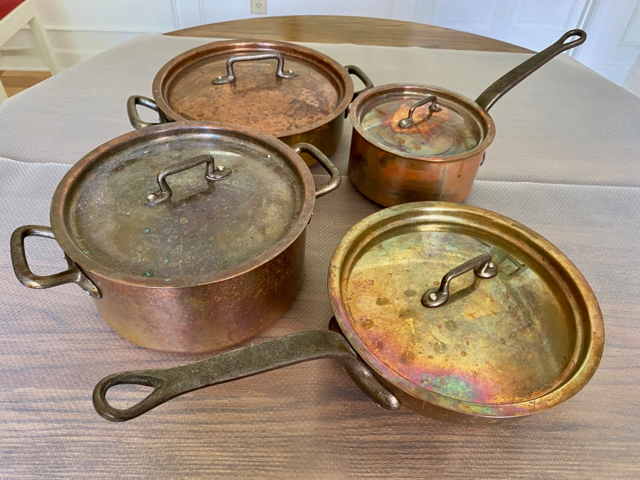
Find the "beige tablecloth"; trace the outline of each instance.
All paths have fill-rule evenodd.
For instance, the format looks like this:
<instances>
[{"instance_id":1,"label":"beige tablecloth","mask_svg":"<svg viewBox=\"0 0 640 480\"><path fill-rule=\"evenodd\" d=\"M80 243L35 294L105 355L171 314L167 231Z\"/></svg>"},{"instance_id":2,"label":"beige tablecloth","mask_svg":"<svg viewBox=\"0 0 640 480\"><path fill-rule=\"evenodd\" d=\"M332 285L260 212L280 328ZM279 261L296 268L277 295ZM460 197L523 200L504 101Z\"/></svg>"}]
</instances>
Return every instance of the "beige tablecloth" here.
<instances>
[{"instance_id":1,"label":"beige tablecloth","mask_svg":"<svg viewBox=\"0 0 640 480\"><path fill-rule=\"evenodd\" d=\"M354 386L338 365L328 360L307 363L184 395L129 423L107 423L94 412L90 398L94 384L105 375L120 370L168 367L206 357L159 353L139 348L119 337L102 322L89 298L73 284L39 292L25 289L14 278L8 252L9 235L22 224L48 224L48 210L53 191L69 165L103 142L130 130L125 111L126 98L133 93L149 95L154 73L171 57L208 40L144 35L70 69L3 103L0 113L0 177L0 250L0 478L194 478L198 477L285 478L636 478L640 477L639 367L640 259L636 246L640 231L640 100L565 56L558 58L504 97L492 110L498 133L467 202L502 213L534 229L558 246L584 273L600 302L606 323L606 344L601 366L588 386L573 399L551 410L513 423L486 427L452 425L430 420L405 409L391 414L375 406ZM359 64L377 84L400 81L430 83L459 91L472 97L527 55L315 44L311 45L342 62ZM318 200L308 232L305 282L298 299L281 320L253 342L295 332L325 327L332 314L326 292L326 275L330 256L340 239L354 223L380 208L362 197L346 178L339 190ZM62 255L54 241L38 239L27 242L30 261L37 273L52 273L64 267ZM350 135L348 127L334 159L345 173ZM136 388L114 394L114 402L131 402L141 396Z\"/></svg>"}]
</instances>

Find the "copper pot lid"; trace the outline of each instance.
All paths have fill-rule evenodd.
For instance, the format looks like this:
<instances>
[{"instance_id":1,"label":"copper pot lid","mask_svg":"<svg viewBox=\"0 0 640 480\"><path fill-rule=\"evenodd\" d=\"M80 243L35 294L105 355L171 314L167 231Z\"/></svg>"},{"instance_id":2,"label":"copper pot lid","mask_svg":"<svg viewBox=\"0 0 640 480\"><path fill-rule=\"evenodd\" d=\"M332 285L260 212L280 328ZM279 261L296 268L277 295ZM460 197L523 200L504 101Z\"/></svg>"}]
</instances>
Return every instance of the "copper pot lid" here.
<instances>
[{"instance_id":1,"label":"copper pot lid","mask_svg":"<svg viewBox=\"0 0 640 480\"><path fill-rule=\"evenodd\" d=\"M380 86L364 92L352 103L350 119L355 128L371 143L392 153L415 159L451 160L486 149L493 139L495 128L492 118L473 101L459 94L443 89L428 86L392 84Z\"/></svg>"},{"instance_id":2,"label":"copper pot lid","mask_svg":"<svg viewBox=\"0 0 640 480\"><path fill-rule=\"evenodd\" d=\"M274 41L224 41L209 44L187 51L167 63L157 74L153 83L153 95L160 109L173 120L213 120L248 126L278 137L298 134L323 125L344 112L353 95L353 83L345 68L330 58L314 50L297 45Z\"/></svg>"},{"instance_id":3,"label":"copper pot lid","mask_svg":"<svg viewBox=\"0 0 640 480\"><path fill-rule=\"evenodd\" d=\"M300 235L309 221L315 200L314 182L306 165L290 147L272 137L240 127L199 122L182 122L149 127L120 136L89 153L66 174L55 193L51 209L52 228L63 250L80 266L123 282L150 286L187 286L206 283L236 276L275 257Z\"/></svg>"},{"instance_id":4,"label":"copper pot lid","mask_svg":"<svg viewBox=\"0 0 640 480\"><path fill-rule=\"evenodd\" d=\"M604 329L599 305L589 285L575 266L556 248L535 232L505 217L479 208L445 202L418 202L389 208L372 215L354 226L341 242L332 259L329 280L329 292L339 325L353 347L378 375L396 388L435 405L468 414L491 416L518 416L548 408L570 397L583 387L595 371L603 351Z\"/></svg>"}]
</instances>

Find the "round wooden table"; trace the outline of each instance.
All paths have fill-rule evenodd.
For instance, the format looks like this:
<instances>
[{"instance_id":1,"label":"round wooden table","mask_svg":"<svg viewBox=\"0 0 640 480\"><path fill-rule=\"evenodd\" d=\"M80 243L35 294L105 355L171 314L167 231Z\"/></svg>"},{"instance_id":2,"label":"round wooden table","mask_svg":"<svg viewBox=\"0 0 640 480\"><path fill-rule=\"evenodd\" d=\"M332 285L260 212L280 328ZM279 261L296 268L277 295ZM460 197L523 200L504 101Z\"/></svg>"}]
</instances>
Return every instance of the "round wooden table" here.
<instances>
[{"instance_id":1,"label":"round wooden table","mask_svg":"<svg viewBox=\"0 0 640 480\"><path fill-rule=\"evenodd\" d=\"M443 49L526 53L530 50L497 40L473 34L430 25L402 21L374 18L342 16L282 16L245 19L198 26L167 33L176 36L223 38L246 38L317 43L349 43L361 45L392 46L398 47L415 46L426 48Z\"/></svg>"}]
</instances>

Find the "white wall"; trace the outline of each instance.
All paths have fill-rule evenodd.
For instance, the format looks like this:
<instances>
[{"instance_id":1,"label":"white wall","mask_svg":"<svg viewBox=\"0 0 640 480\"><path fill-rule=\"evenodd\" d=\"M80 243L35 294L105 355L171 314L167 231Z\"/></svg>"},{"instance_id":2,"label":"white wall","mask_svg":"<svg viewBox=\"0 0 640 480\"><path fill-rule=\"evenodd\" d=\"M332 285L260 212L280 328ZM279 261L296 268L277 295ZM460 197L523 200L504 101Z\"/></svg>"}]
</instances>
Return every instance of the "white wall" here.
<instances>
[{"instance_id":1,"label":"white wall","mask_svg":"<svg viewBox=\"0 0 640 480\"><path fill-rule=\"evenodd\" d=\"M366 0L267 0L268 15L308 15L319 14L364 16L397 19L432 24L467 31L517 44L535 50L540 50L557 39L563 31L579 26L588 30L589 42L572 53L576 58L617 83L622 83L640 52L640 0ZM251 17L249 0L38 0L38 5L56 55L63 68L72 65L138 34L146 32L165 32L196 25ZM0 68L32 68L38 65L29 31L25 29L1 48L6 56L0 59Z\"/></svg>"}]
</instances>

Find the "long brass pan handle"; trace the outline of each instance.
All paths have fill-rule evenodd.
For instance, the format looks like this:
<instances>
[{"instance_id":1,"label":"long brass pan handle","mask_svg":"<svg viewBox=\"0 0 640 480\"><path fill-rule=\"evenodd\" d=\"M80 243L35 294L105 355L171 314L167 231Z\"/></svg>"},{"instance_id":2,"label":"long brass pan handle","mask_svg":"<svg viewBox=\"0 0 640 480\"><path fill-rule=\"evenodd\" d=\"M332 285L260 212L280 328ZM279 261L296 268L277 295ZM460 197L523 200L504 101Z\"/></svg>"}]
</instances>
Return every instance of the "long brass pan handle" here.
<instances>
[{"instance_id":1,"label":"long brass pan handle","mask_svg":"<svg viewBox=\"0 0 640 480\"><path fill-rule=\"evenodd\" d=\"M96 386L93 393L93 403L96 410L103 418L116 422L129 420L139 416L175 397L199 389L316 359L333 358L339 361L343 367L358 386L381 407L390 410L398 409L400 404L396 397L382 385L352 349L342 334L332 331L310 331L282 337L255 345L247 346L195 363L163 370L148 370L121 372L103 378ZM154 389L147 397L133 406L125 409L119 409L112 406L106 401L106 393L111 387L121 384L130 384L148 386Z\"/></svg>"},{"instance_id":2,"label":"long brass pan handle","mask_svg":"<svg viewBox=\"0 0 640 480\"><path fill-rule=\"evenodd\" d=\"M542 66L561 53L583 44L586 41L587 35L585 31L579 29L575 29L567 32L557 41L542 51L530 58L507 73L490 86L476 99L476 103L485 110L489 110L502 96ZM573 37L578 37L570 41L566 41Z\"/></svg>"}]
</instances>

